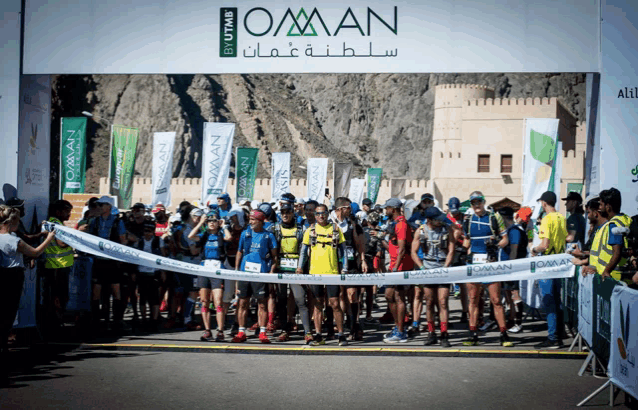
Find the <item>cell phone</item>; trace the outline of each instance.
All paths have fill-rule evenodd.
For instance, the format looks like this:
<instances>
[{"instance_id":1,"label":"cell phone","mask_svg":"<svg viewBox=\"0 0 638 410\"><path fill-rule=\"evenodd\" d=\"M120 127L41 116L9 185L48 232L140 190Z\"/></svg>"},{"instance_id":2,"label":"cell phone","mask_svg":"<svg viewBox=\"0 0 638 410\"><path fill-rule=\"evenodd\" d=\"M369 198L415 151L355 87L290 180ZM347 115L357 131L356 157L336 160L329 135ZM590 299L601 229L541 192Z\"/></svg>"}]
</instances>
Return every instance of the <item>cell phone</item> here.
<instances>
[{"instance_id":1,"label":"cell phone","mask_svg":"<svg viewBox=\"0 0 638 410\"><path fill-rule=\"evenodd\" d=\"M325 196L328 196L329 194L329 188L326 188L325 191Z\"/></svg>"}]
</instances>

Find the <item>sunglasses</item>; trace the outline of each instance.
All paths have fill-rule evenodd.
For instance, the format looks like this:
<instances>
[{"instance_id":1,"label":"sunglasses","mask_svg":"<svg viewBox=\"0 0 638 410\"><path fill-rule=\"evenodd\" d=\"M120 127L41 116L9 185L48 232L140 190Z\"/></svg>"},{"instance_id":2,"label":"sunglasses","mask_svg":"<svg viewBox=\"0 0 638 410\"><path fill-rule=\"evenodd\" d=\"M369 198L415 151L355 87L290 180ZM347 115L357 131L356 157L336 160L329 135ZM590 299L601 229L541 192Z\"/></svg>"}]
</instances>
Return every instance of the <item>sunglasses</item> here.
<instances>
[{"instance_id":1,"label":"sunglasses","mask_svg":"<svg viewBox=\"0 0 638 410\"><path fill-rule=\"evenodd\" d=\"M328 215L328 212L324 211L320 212L322 211L318 212L315 212L315 215L319 216L324 215Z\"/></svg>"},{"instance_id":2,"label":"sunglasses","mask_svg":"<svg viewBox=\"0 0 638 410\"><path fill-rule=\"evenodd\" d=\"M341 209L351 209L351 207L349 206L343 206L338 208L336 208L340 210Z\"/></svg>"},{"instance_id":3,"label":"sunglasses","mask_svg":"<svg viewBox=\"0 0 638 410\"><path fill-rule=\"evenodd\" d=\"M218 222L218 219L207 219L206 222L209 223L214 222L212 223L217 222Z\"/></svg>"}]
</instances>

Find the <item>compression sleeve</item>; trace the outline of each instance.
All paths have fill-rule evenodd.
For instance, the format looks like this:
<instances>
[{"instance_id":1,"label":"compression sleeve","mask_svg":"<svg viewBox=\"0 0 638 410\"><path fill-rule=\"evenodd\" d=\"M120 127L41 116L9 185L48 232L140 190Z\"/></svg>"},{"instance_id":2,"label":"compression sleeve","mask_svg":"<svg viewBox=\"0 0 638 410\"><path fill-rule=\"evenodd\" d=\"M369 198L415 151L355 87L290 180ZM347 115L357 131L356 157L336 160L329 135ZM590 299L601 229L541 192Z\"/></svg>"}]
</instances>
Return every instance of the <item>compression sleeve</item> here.
<instances>
[{"instance_id":1,"label":"compression sleeve","mask_svg":"<svg viewBox=\"0 0 638 410\"><path fill-rule=\"evenodd\" d=\"M348 259L346 247L345 242L339 244L339 251L342 256L342 269L348 269Z\"/></svg>"},{"instance_id":2,"label":"compression sleeve","mask_svg":"<svg viewBox=\"0 0 638 410\"><path fill-rule=\"evenodd\" d=\"M304 268L306 263L308 259L309 249L308 245L304 244L303 243L300 251L299 266L299 267Z\"/></svg>"}]
</instances>

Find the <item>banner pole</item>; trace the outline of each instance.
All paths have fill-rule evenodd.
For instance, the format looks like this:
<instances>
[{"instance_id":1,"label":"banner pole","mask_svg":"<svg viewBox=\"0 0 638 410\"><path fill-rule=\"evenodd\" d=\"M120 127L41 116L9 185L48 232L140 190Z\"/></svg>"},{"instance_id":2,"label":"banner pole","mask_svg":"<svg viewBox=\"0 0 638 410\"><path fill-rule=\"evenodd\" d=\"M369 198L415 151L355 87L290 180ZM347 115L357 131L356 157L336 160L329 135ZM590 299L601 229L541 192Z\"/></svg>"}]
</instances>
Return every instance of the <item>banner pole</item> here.
<instances>
[{"instance_id":1,"label":"banner pole","mask_svg":"<svg viewBox=\"0 0 638 410\"><path fill-rule=\"evenodd\" d=\"M111 188L112 184L111 177L112 158L113 136L113 124L110 124L110 140L108 158L109 158L108 177L107 175L108 189L108 195L111 195Z\"/></svg>"},{"instance_id":2,"label":"banner pole","mask_svg":"<svg viewBox=\"0 0 638 410\"><path fill-rule=\"evenodd\" d=\"M59 184L59 188L58 199L62 199L62 174L61 176L62 170L62 157L63 137L64 139L63 132L63 121L64 117L61 117L60 122L60 139L59 160L59 167L58 174Z\"/></svg>"},{"instance_id":3,"label":"banner pole","mask_svg":"<svg viewBox=\"0 0 638 410\"><path fill-rule=\"evenodd\" d=\"M580 407L595 397L600 393L607 387L609 386L611 387L610 406L613 406L613 386L612 382L609 380L606 382L600 387L595 391L585 398L584 400L577 404L577 407Z\"/></svg>"}]
</instances>

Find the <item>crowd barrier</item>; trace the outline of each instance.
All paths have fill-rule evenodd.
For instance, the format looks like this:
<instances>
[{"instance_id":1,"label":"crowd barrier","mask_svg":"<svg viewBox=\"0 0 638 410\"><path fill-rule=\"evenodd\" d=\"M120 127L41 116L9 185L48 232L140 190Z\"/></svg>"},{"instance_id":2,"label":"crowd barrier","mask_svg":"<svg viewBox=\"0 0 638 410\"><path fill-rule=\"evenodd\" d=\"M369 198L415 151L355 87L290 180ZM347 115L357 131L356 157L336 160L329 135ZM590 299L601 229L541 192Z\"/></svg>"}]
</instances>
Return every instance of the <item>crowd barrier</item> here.
<instances>
[{"instance_id":1,"label":"crowd barrier","mask_svg":"<svg viewBox=\"0 0 638 410\"><path fill-rule=\"evenodd\" d=\"M610 386L610 406L614 402L614 387L618 387L638 400L638 371L635 358L638 353L638 332L631 330L631 318L638 318L638 291L629 288L623 283L610 278L603 280L601 275L588 275L584 277L580 274L574 278L578 303L576 309L576 317L579 334L588 345L590 349L590 354L583 365L579 374L582 375L587 365L591 364L594 369L598 361L607 371L609 380L579 404L580 407L606 388ZM570 315L566 311L566 317Z\"/></svg>"}]
</instances>

